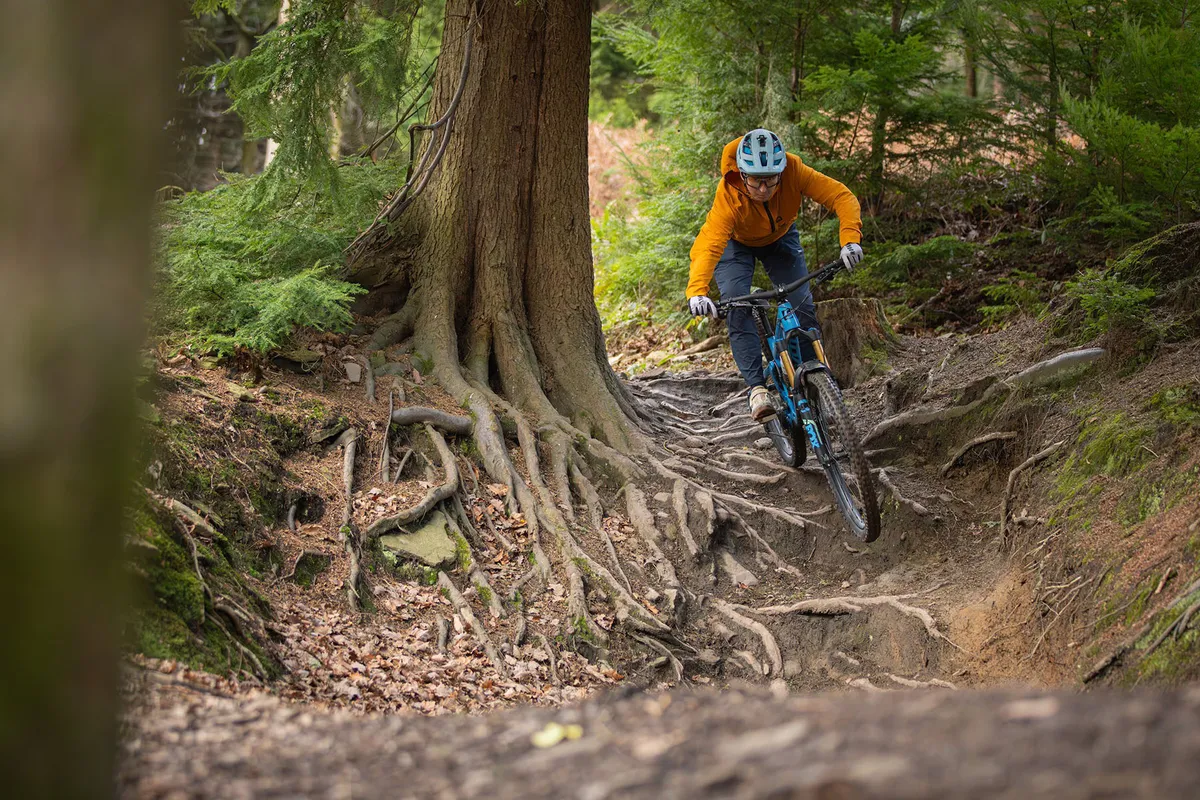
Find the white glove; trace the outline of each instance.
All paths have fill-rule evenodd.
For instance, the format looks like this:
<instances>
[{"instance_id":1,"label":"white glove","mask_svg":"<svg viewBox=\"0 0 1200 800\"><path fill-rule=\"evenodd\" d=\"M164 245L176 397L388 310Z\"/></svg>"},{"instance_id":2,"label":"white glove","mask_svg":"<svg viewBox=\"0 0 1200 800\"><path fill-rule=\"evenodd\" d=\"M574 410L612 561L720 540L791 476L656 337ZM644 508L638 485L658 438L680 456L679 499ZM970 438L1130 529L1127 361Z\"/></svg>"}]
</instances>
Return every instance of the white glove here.
<instances>
[{"instance_id":1,"label":"white glove","mask_svg":"<svg viewBox=\"0 0 1200 800\"><path fill-rule=\"evenodd\" d=\"M857 243L850 243L841 248L840 257L847 270L852 270L862 260L864 255L861 246Z\"/></svg>"},{"instance_id":2,"label":"white glove","mask_svg":"<svg viewBox=\"0 0 1200 800\"><path fill-rule=\"evenodd\" d=\"M716 319L718 315L716 306L711 299L704 295L697 295L688 299L690 312L695 316L708 316Z\"/></svg>"}]
</instances>

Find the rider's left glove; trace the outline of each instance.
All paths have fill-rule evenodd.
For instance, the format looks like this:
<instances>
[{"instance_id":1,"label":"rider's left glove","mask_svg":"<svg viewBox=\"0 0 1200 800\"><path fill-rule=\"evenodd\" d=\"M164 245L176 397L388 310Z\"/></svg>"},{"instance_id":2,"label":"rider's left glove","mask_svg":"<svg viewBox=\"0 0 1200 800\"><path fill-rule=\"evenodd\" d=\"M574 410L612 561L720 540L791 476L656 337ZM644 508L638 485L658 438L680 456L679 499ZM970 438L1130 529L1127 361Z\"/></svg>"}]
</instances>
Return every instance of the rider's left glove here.
<instances>
[{"instance_id":1,"label":"rider's left glove","mask_svg":"<svg viewBox=\"0 0 1200 800\"><path fill-rule=\"evenodd\" d=\"M690 312L695 316L708 316L714 318L718 318L717 308L711 299L704 295L697 295L692 297L688 300Z\"/></svg>"},{"instance_id":2,"label":"rider's left glove","mask_svg":"<svg viewBox=\"0 0 1200 800\"><path fill-rule=\"evenodd\" d=\"M858 243L849 243L843 247L840 253L840 257L846 269L851 271L863 258L863 251L861 247Z\"/></svg>"}]
</instances>

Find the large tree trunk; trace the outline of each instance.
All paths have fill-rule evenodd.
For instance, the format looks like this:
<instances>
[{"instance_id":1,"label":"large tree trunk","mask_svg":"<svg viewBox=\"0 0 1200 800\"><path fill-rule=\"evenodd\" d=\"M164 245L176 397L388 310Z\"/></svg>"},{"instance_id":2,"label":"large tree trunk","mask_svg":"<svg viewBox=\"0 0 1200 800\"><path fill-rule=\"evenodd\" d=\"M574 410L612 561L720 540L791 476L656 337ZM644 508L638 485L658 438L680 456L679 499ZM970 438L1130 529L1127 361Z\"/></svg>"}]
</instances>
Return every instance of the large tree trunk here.
<instances>
[{"instance_id":1,"label":"large tree trunk","mask_svg":"<svg viewBox=\"0 0 1200 800\"><path fill-rule=\"evenodd\" d=\"M155 0L78 3L54 0L35 2L0 1L0 175L0 376L0 528L6 533L0 594L0 637L4 650L0 697L0 770L7 795L15 797L110 796L116 733L117 611L122 594L120 528L131 463L133 380L150 246L150 213L169 74L170 14L177 6Z\"/></svg>"},{"instance_id":2,"label":"large tree trunk","mask_svg":"<svg viewBox=\"0 0 1200 800\"><path fill-rule=\"evenodd\" d=\"M378 236L357 275L383 297L405 303L388 340L414 333L414 349L435 361L438 380L452 393L464 397L470 385L499 394L544 425L560 424L625 451L640 447L627 419L632 409L606 361L599 318L594 303L587 186L587 123L590 5L586 0L548 0L544 3L473 4L468 0L450 0L446 6L444 49L438 68L431 119L438 119L461 90L445 155L420 199L405 212L402 223L412 236ZM473 47L469 69L461 71L468 37ZM437 147L440 133L433 132L426 147ZM407 245L389 244L402 237Z\"/></svg>"}]
</instances>

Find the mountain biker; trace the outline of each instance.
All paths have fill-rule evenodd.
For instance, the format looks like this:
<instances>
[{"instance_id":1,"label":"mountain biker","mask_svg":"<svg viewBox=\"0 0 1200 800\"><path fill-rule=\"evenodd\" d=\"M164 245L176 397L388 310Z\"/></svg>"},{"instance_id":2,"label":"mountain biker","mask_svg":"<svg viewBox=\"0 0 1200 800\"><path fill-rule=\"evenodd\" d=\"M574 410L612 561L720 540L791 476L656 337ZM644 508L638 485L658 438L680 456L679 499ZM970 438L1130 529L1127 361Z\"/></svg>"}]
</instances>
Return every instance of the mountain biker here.
<instances>
[{"instance_id":1,"label":"mountain biker","mask_svg":"<svg viewBox=\"0 0 1200 800\"><path fill-rule=\"evenodd\" d=\"M722 151L721 178L712 207L690 251L690 275L686 293L692 315L717 317L716 305L707 295L711 279L715 276L721 296L731 297L749 294L756 258L762 262L771 281L780 286L808 275L796 223L802 197L809 197L836 213L840 222L841 261L851 269L862 259L860 204L848 187L804 164L798 156L786 152L777 134L760 127L727 144ZM734 359L749 389L750 416L761 423L775 412L765 385L759 338L749 309L735 308L729 310L727 322ZM812 294L806 283L788 295L802 329L819 329ZM802 342L806 360L812 357L810 344Z\"/></svg>"}]
</instances>

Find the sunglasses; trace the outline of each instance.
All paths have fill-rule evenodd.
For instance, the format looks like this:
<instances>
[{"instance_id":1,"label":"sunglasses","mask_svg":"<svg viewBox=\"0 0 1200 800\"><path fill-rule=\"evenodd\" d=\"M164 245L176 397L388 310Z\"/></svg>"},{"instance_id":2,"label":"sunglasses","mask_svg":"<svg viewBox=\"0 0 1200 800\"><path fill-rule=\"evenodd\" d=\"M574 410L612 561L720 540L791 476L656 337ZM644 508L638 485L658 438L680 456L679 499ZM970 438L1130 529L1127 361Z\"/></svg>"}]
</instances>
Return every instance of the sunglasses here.
<instances>
[{"instance_id":1,"label":"sunglasses","mask_svg":"<svg viewBox=\"0 0 1200 800\"><path fill-rule=\"evenodd\" d=\"M769 188L773 188L779 185L782 175L777 175L766 178L757 178L743 174L742 178L745 186L752 190L757 190Z\"/></svg>"}]
</instances>

